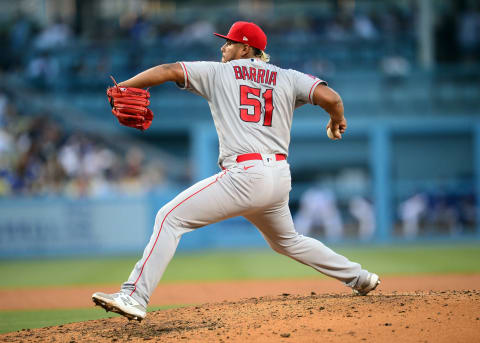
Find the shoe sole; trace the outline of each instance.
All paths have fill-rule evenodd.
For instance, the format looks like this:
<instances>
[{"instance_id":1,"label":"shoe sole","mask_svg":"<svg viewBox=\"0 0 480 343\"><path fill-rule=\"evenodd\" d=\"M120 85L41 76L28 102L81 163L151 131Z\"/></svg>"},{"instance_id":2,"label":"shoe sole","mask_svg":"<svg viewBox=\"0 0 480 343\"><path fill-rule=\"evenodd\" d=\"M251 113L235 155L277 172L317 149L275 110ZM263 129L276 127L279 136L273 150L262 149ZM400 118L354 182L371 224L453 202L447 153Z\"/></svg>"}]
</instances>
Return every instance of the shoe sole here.
<instances>
[{"instance_id":1,"label":"shoe sole","mask_svg":"<svg viewBox=\"0 0 480 343\"><path fill-rule=\"evenodd\" d=\"M357 296L365 296L370 292L376 289L379 284L381 283L379 278L376 283L371 289L367 291L361 292L357 290L353 289L353 294Z\"/></svg>"},{"instance_id":2,"label":"shoe sole","mask_svg":"<svg viewBox=\"0 0 480 343\"><path fill-rule=\"evenodd\" d=\"M106 310L106 312L113 312L121 315L125 317L130 321L132 320L136 320L140 323L143 319L143 318L130 314L111 304L110 304L103 300L95 297L92 297L92 301L94 302L96 306L99 306Z\"/></svg>"}]
</instances>

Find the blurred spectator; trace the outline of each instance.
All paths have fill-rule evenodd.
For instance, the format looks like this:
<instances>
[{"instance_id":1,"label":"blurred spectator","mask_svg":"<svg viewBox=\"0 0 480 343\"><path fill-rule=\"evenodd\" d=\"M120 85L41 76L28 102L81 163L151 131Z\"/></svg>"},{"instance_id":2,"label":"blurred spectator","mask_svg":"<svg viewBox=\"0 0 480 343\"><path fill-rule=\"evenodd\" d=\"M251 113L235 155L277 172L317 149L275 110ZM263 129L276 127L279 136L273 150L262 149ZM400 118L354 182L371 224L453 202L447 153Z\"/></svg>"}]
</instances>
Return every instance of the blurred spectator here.
<instances>
[{"instance_id":1,"label":"blurred spectator","mask_svg":"<svg viewBox=\"0 0 480 343\"><path fill-rule=\"evenodd\" d=\"M343 225L339 210L338 209L335 195L331 190L321 187L315 187L306 191L301 197L299 209L295 217L295 229L301 234L308 235L319 229L323 230L325 238L332 241L342 238L343 234Z\"/></svg>"},{"instance_id":2,"label":"blurred spectator","mask_svg":"<svg viewBox=\"0 0 480 343\"><path fill-rule=\"evenodd\" d=\"M7 132L4 130L0 128L0 154L5 154L12 150L12 146L13 140L12 136Z\"/></svg>"},{"instance_id":3,"label":"blurred spectator","mask_svg":"<svg viewBox=\"0 0 480 343\"><path fill-rule=\"evenodd\" d=\"M430 229L432 228L438 233L443 232L451 235L455 235L461 231L460 222L460 214L457 205L457 198L456 194L444 191L440 191L430 195L430 201L427 214L427 218Z\"/></svg>"},{"instance_id":4,"label":"blurred spectator","mask_svg":"<svg viewBox=\"0 0 480 343\"><path fill-rule=\"evenodd\" d=\"M27 78L32 82L39 88L47 88L53 86L55 81L59 74L59 66L58 62L55 57L45 51L40 53L34 58L30 62L27 67L26 74Z\"/></svg>"},{"instance_id":5,"label":"blurred spectator","mask_svg":"<svg viewBox=\"0 0 480 343\"><path fill-rule=\"evenodd\" d=\"M6 125L8 105L8 99L5 93L3 93L0 89L0 127L4 127Z\"/></svg>"},{"instance_id":6,"label":"blurred spectator","mask_svg":"<svg viewBox=\"0 0 480 343\"><path fill-rule=\"evenodd\" d=\"M62 47L66 45L72 37L71 28L59 17L52 24L48 26L35 38L34 43L34 47L42 51L49 50L53 48Z\"/></svg>"},{"instance_id":7,"label":"blurred spectator","mask_svg":"<svg viewBox=\"0 0 480 343\"><path fill-rule=\"evenodd\" d=\"M419 226L421 218L426 214L428 205L426 196L422 193L418 193L407 199L399 205L399 215L402 225L402 233L405 238L414 238L418 236L419 232Z\"/></svg>"},{"instance_id":8,"label":"blurred spectator","mask_svg":"<svg viewBox=\"0 0 480 343\"><path fill-rule=\"evenodd\" d=\"M131 148L127 151L126 158L126 162L124 174L125 176L122 180L121 185L122 189L126 191L126 193L132 194L139 193L142 188L142 183L141 176L142 166L144 162L144 154L140 149L136 148Z\"/></svg>"},{"instance_id":9,"label":"blurred spectator","mask_svg":"<svg viewBox=\"0 0 480 343\"><path fill-rule=\"evenodd\" d=\"M11 46L13 51L17 52L21 51L27 46L35 31L35 26L32 20L27 16L23 14L18 14L13 23L10 30L9 35L10 46Z\"/></svg>"},{"instance_id":10,"label":"blurred spectator","mask_svg":"<svg viewBox=\"0 0 480 343\"><path fill-rule=\"evenodd\" d=\"M369 193L370 185L370 177L368 173L364 168L352 167L343 168L336 173L335 182L335 189L342 194L352 195L365 194Z\"/></svg>"},{"instance_id":11,"label":"blurred spectator","mask_svg":"<svg viewBox=\"0 0 480 343\"><path fill-rule=\"evenodd\" d=\"M38 28L35 22L25 14L19 13L15 17L7 31L8 38L6 40L7 46L2 46L2 55L1 59L4 69L9 70L14 70L22 66L22 65L28 57L27 52L31 50L31 40L36 33Z\"/></svg>"},{"instance_id":12,"label":"blurred spectator","mask_svg":"<svg viewBox=\"0 0 480 343\"><path fill-rule=\"evenodd\" d=\"M132 41L142 41L146 40L149 36L151 31L151 24L147 20L144 15L139 15L141 16L138 16L134 19L132 24L129 29L129 34Z\"/></svg>"},{"instance_id":13,"label":"blurred spectator","mask_svg":"<svg viewBox=\"0 0 480 343\"><path fill-rule=\"evenodd\" d=\"M459 221L461 226L461 230L464 234L469 231L472 232L476 229L476 222L477 212L475 198L473 194L468 194L460 197L458 201L459 205L459 210L460 214L459 217Z\"/></svg>"},{"instance_id":14,"label":"blurred spectator","mask_svg":"<svg viewBox=\"0 0 480 343\"><path fill-rule=\"evenodd\" d=\"M381 32L385 34L385 36L391 39L395 39L397 35L405 35L406 30L409 26L411 27L412 22L410 18L398 8L393 5L386 10L382 10L378 11L375 15L375 20L380 29Z\"/></svg>"},{"instance_id":15,"label":"blurred spectator","mask_svg":"<svg viewBox=\"0 0 480 343\"><path fill-rule=\"evenodd\" d=\"M382 93L381 99L382 103L387 107L394 105L396 106L405 105L404 98L404 91L411 69L409 61L404 57L397 55L390 56L385 56L381 61L382 80L381 95Z\"/></svg>"},{"instance_id":16,"label":"blurred spectator","mask_svg":"<svg viewBox=\"0 0 480 343\"><path fill-rule=\"evenodd\" d=\"M334 41L342 41L346 40L349 36L351 25L351 21L346 17L338 16L330 22L326 29L326 36L329 40Z\"/></svg>"},{"instance_id":17,"label":"blurred spectator","mask_svg":"<svg viewBox=\"0 0 480 343\"><path fill-rule=\"evenodd\" d=\"M372 239L375 231L375 216L374 209L371 203L366 199L360 196L355 196L350 200L349 204L349 208L350 212L354 218L358 221L358 235L359 239L364 240Z\"/></svg>"},{"instance_id":18,"label":"blurred spectator","mask_svg":"<svg viewBox=\"0 0 480 343\"><path fill-rule=\"evenodd\" d=\"M378 37L378 32L373 23L371 19L366 15L362 14L359 14L354 17L354 20L353 25L356 35L363 39L369 40L374 39Z\"/></svg>"},{"instance_id":19,"label":"blurred spectator","mask_svg":"<svg viewBox=\"0 0 480 343\"><path fill-rule=\"evenodd\" d=\"M410 72L410 65L407 59L401 56L397 55L393 55L391 56L387 56L382 59L381 64L381 69L387 83L391 85L395 85L400 83L406 79Z\"/></svg>"},{"instance_id":20,"label":"blurred spectator","mask_svg":"<svg viewBox=\"0 0 480 343\"><path fill-rule=\"evenodd\" d=\"M460 19L458 25L458 39L461 50L464 60L472 62L476 61L477 63L480 56L480 11L477 7L472 9L465 9L465 11L460 14Z\"/></svg>"}]
</instances>

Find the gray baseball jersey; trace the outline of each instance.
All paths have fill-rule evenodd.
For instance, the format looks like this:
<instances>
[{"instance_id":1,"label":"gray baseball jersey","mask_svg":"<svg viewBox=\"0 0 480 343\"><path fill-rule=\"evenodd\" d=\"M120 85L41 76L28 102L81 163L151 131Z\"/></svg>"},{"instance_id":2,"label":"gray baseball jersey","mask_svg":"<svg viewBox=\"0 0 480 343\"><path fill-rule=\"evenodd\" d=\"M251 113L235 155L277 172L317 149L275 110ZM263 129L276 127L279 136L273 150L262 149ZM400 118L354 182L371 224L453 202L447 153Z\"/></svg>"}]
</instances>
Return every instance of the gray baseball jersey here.
<instances>
[{"instance_id":1,"label":"gray baseball jersey","mask_svg":"<svg viewBox=\"0 0 480 343\"><path fill-rule=\"evenodd\" d=\"M288 155L288 148L290 141L290 133L294 110L301 105L312 102L312 95L315 85L327 83L312 76L290 69L283 69L255 58L235 60L227 63L211 62L181 62L185 77L185 88L203 97L208 101L219 139L219 163L229 156L254 152Z\"/></svg>"},{"instance_id":2,"label":"gray baseball jersey","mask_svg":"<svg viewBox=\"0 0 480 343\"><path fill-rule=\"evenodd\" d=\"M352 287L367 281L369 273L359 265L336 253L317 240L298 234L295 229L288 204L291 187L291 178L289 165L284 157L278 158L275 154L287 155L294 108L312 101L312 94L316 86L326 82L296 71L283 69L256 59L242 59L226 63L208 62L181 62L185 78L185 88L203 97L208 101L219 137L220 147L219 163L224 170L191 186L161 208L157 214L151 238L144 251L143 256L136 264L128 279L122 286L122 292L127 293L144 306L148 304L150 297L174 254L182 235L203 226L236 216L243 216L257 227L270 246L275 250L313 268L322 273L335 278ZM239 159L239 155L255 153L257 158Z\"/></svg>"}]
</instances>

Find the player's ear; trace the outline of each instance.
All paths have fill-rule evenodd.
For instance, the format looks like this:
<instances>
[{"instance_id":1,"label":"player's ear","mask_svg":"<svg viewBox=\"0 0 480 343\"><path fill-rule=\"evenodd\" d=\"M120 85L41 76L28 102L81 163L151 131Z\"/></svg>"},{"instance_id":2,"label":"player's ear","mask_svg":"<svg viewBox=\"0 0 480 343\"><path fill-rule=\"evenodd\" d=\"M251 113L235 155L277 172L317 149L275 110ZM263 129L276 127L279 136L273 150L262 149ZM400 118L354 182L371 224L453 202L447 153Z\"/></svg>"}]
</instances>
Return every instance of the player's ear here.
<instances>
[{"instance_id":1,"label":"player's ear","mask_svg":"<svg viewBox=\"0 0 480 343\"><path fill-rule=\"evenodd\" d=\"M252 51L253 53L253 48L250 46L246 44L243 44L242 51L243 55L246 56L250 54Z\"/></svg>"}]
</instances>

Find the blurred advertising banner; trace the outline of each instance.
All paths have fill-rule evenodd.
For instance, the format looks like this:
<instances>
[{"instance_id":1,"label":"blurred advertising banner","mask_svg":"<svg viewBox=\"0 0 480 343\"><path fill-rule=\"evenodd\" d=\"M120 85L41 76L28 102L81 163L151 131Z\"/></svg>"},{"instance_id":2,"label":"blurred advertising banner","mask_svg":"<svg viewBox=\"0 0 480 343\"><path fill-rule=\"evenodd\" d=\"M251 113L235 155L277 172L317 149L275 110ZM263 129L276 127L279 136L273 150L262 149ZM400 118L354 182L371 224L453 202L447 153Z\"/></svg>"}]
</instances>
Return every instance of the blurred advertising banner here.
<instances>
[{"instance_id":1,"label":"blurred advertising banner","mask_svg":"<svg viewBox=\"0 0 480 343\"><path fill-rule=\"evenodd\" d=\"M147 199L126 198L122 199L95 200L49 199L24 199L7 202L3 200L0 207L0 257L45 256L86 254L105 254L128 253L142 251L151 230L151 218Z\"/></svg>"}]
</instances>

